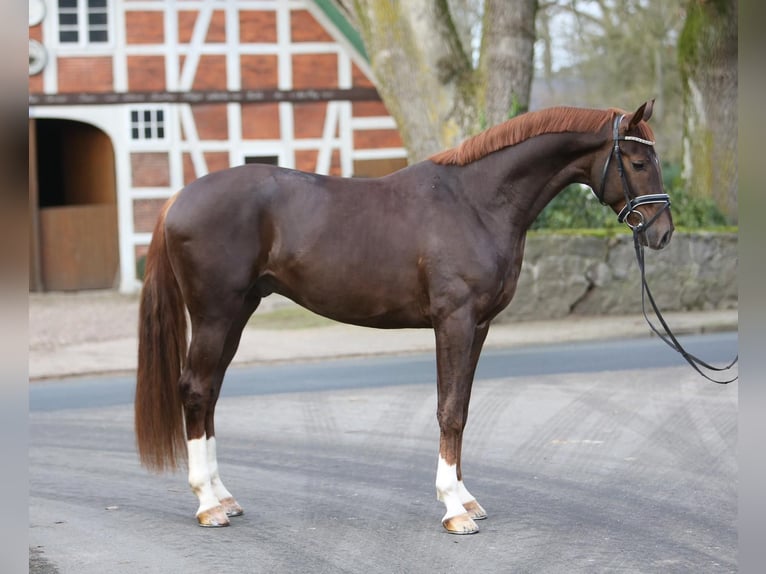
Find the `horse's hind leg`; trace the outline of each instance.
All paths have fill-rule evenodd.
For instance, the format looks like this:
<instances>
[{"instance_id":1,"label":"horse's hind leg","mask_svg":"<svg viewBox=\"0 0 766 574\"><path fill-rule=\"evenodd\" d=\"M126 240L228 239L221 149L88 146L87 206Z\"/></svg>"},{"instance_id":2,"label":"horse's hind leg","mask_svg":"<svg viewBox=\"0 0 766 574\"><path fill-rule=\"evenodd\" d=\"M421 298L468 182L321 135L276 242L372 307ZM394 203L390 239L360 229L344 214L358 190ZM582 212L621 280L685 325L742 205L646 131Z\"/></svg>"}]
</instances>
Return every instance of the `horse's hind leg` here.
<instances>
[{"instance_id":1,"label":"horse's hind leg","mask_svg":"<svg viewBox=\"0 0 766 574\"><path fill-rule=\"evenodd\" d=\"M191 488L199 500L199 507L196 514L200 526L227 526L229 522L226 512L213 488L212 476L206 431L206 422L213 409L223 376L223 372L219 367L231 321L223 318L199 320L192 316L192 336L186 363L180 381L180 389L184 411L187 439L189 482Z\"/></svg>"},{"instance_id":2,"label":"horse's hind leg","mask_svg":"<svg viewBox=\"0 0 766 574\"><path fill-rule=\"evenodd\" d=\"M260 303L260 296L255 296L246 300L239 314L229 329L219 367L222 374L213 396L212 403L207 413L205 426L207 441L207 454L213 492L229 517L239 516L244 513L243 509L221 481L218 464L214 422L215 408L223 382L223 375L231 362L238 348L242 332L247 322Z\"/></svg>"}]
</instances>

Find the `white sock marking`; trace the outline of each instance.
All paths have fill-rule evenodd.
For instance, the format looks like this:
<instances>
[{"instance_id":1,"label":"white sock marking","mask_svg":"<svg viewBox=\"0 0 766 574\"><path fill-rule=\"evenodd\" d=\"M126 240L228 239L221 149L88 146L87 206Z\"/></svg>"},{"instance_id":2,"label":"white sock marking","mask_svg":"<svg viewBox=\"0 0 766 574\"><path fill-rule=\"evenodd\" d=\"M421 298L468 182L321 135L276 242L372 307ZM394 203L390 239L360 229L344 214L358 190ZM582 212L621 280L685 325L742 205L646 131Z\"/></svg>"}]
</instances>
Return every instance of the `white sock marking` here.
<instances>
[{"instance_id":1,"label":"white sock marking","mask_svg":"<svg viewBox=\"0 0 766 574\"><path fill-rule=\"evenodd\" d=\"M219 470L217 461L216 440L214 436L207 439L207 455L208 465L213 492L219 501L232 497L231 493L226 489L221 480L219 474Z\"/></svg>"},{"instance_id":2,"label":"white sock marking","mask_svg":"<svg viewBox=\"0 0 766 574\"><path fill-rule=\"evenodd\" d=\"M462 482L457 479L456 465L449 465L440 454L437 469L436 485L437 495L437 499L443 502L446 508L446 513L441 521L443 522L448 519L466 512L463 506L463 500L461 500L461 488ZM463 486L462 490L470 496Z\"/></svg>"},{"instance_id":3,"label":"white sock marking","mask_svg":"<svg viewBox=\"0 0 766 574\"><path fill-rule=\"evenodd\" d=\"M211 480L211 475L208 458L207 445L207 441L204 434L201 439L194 439L187 441L187 445L189 472L188 477L189 483L192 490L198 498L200 504L197 513L197 515L204 511L219 505L219 501L213 491Z\"/></svg>"}]
</instances>

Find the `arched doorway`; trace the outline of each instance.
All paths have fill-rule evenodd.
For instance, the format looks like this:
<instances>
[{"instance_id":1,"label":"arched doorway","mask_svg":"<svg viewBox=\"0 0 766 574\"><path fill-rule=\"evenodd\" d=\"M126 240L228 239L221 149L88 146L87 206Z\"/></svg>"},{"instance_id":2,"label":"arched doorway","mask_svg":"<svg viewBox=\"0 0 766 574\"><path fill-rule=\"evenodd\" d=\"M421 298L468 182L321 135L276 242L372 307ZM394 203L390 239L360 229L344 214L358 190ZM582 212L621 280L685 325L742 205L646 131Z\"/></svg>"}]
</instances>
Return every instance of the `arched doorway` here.
<instances>
[{"instance_id":1,"label":"arched doorway","mask_svg":"<svg viewBox=\"0 0 766 574\"><path fill-rule=\"evenodd\" d=\"M30 205L34 218L31 241L30 289L36 291L55 290L70 291L75 290L113 288L117 285L119 262L114 148L110 139L103 131L89 124L70 120L50 119L30 119Z\"/></svg>"}]
</instances>

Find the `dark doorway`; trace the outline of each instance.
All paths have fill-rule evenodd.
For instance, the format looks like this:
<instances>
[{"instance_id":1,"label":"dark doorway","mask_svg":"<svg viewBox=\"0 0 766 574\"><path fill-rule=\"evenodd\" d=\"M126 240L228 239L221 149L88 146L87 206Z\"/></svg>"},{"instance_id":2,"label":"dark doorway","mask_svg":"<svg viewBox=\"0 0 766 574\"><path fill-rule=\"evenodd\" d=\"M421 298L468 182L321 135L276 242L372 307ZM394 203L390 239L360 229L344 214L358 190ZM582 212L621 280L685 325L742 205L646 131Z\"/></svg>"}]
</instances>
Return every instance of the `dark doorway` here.
<instances>
[{"instance_id":1,"label":"dark doorway","mask_svg":"<svg viewBox=\"0 0 766 574\"><path fill-rule=\"evenodd\" d=\"M32 119L30 123L30 205L35 219L30 270L30 289L39 291L50 290L71 291L75 290L113 288L117 284L119 264L114 150L110 139L104 132L87 123L54 119Z\"/></svg>"}]
</instances>

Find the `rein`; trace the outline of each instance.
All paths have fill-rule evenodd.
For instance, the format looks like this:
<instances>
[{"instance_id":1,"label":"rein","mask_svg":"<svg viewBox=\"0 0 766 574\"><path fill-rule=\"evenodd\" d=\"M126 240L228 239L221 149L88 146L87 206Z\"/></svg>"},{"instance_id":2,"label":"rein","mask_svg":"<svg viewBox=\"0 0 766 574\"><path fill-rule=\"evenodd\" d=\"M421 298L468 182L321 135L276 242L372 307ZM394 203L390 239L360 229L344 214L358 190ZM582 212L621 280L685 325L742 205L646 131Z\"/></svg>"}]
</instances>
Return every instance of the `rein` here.
<instances>
[{"instance_id":1,"label":"rein","mask_svg":"<svg viewBox=\"0 0 766 574\"><path fill-rule=\"evenodd\" d=\"M619 141L629 140L652 146L655 142L632 136L619 136L619 126L624 114L615 119L613 130L614 146L604 165L600 190L596 195L601 203L605 204L603 199L608 168L613 155L617 157L617 165L627 203L618 214L618 222L627 224L632 230L635 253L641 276L642 298L642 310L644 318L651 329L661 340L682 356L693 369L706 379L714 383L725 385L737 380L738 376L722 380L711 377L704 370L719 372L729 371L738 361L738 354L726 367L715 367L700 359L686 350L677 339L665 320L653 296L646 280L644 248L639 239L639 234L651 225L665 210L670 208L670 198L668 194L649 194L641 196L631 197L630 187L625 175ZM643 214L635 208L641 205L663 203L663 207L645 223ZM646 307L647 298L664 332L660 331L649 318ZM628 219L633 213L639 217L638 223L632 224Z\"/></svg>"},{"instance_id":2,"label":"rein","mask_svg":"<svg viewBox=\"0 0 766 574\"><path fill-rule=\"evenodd\" d=\"M685 349L677 339L663 317L657 305L646 280L645 269L644 249L639 240L637 228L633 228L633 239L636 256L641 275L642 293L642 310L644 318L654 333L664 342L683 357L691 367L706 379L714 383L724 385L738 380L738 375L730 379L720 380L712 377L705 373L703 369L718 372L729 371L738 361L738 354L726 367L714 367L685 350ZM645 305L648 298L654 312L662 327L664 334L650 321Z\"/></svg>"}]
</instances>

